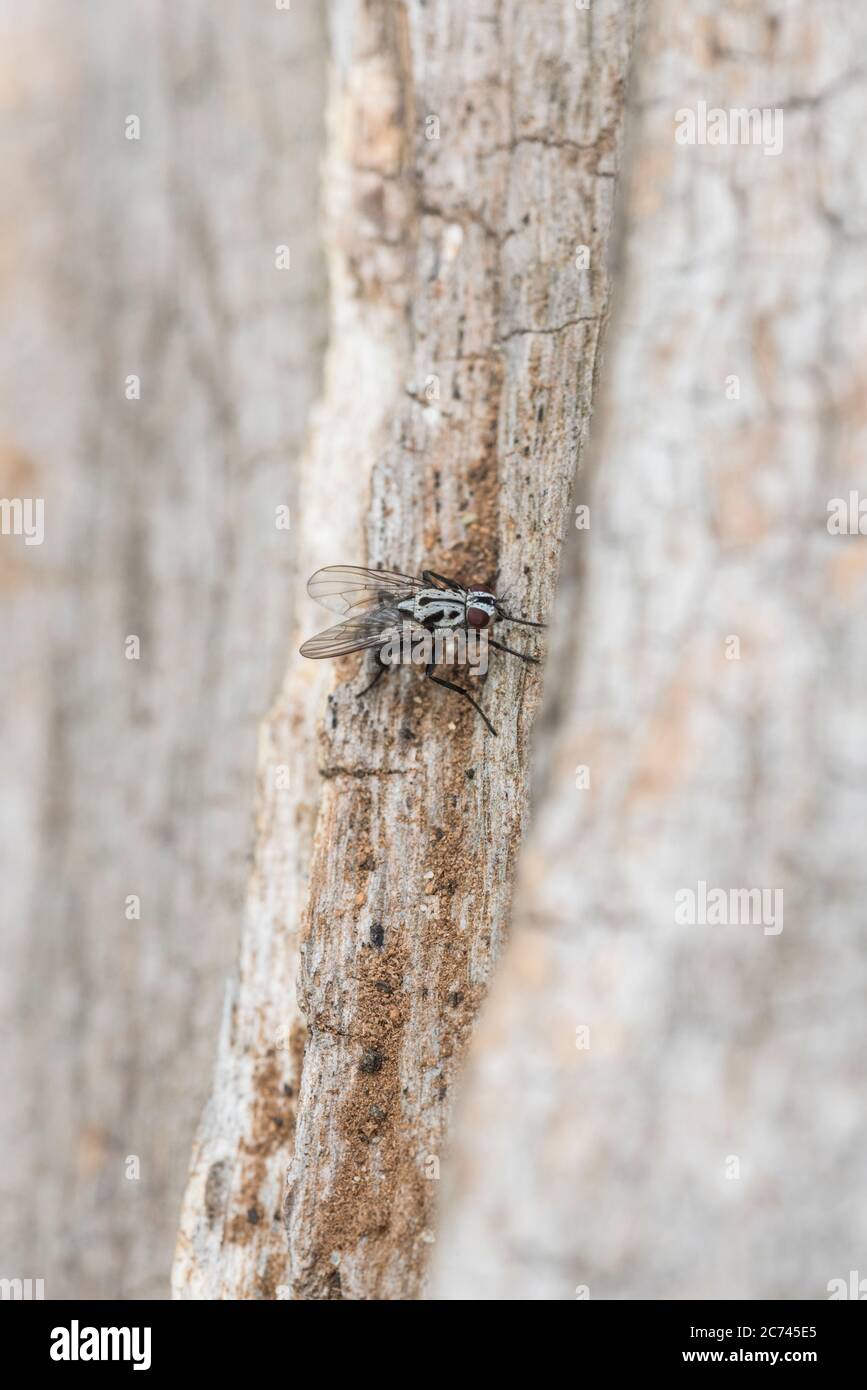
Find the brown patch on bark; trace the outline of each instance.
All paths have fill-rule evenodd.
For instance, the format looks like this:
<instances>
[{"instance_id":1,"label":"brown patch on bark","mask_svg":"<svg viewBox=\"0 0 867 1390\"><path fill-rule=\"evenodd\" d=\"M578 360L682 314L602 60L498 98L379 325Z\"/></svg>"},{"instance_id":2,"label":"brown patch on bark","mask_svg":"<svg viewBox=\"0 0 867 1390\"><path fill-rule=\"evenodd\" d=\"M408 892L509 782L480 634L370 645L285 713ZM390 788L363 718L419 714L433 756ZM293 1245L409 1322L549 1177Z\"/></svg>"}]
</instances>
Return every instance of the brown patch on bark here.
<instances>
[{"instance_id":1,"label":"brown patch on bark","mask_svg":"<svg viewBox=\"0 0 867 1390\"><path fill-rule=\"evenodd\" d=\"M265 1209L262 1194L267 1175L266 1160L290 1145L295 1131L297 1096L288 1094L283 1069L279 1063L276 1047L270 1047L257 1067L254 1083L255 1099L250 1136L243 1141L238 1160L243 1165L241 1179L234 1196L234 1210L226 1225L226 1240L243 1246L255 1237L255 1228L262 1222L281 1221L281 1214ZM303 1045L296 1035L299 1031L296 1027L290 1040L290 1048L296 1056Z\"/></svg>"}]
</instances>

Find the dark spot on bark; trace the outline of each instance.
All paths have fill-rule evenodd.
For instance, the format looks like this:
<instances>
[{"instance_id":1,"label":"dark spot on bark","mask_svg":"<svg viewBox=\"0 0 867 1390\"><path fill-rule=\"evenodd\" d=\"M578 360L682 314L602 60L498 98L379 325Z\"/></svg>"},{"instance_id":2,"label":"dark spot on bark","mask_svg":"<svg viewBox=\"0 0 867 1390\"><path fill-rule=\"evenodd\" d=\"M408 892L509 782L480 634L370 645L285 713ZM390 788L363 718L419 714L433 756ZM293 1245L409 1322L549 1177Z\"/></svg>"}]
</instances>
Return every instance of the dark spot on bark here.
<instances>
[{"instance_id":1,"label":"dark spot on bark","mask_svg":"<svg viewBox=\"0 0 867 1390\"><path fill-rule=\"evenodd\" d=\"M359 1069L363 1074L374 1074L380 1072L382 1068L384 1059L382 1053L375 1049L367 1049L363 1054Z\"/></svg>"},{"instance_id":2,"label":"dark spot on bark","mask_svg":"<svg viewBox=\"0 0 867 1390\"><path fill-rule=\"evenodd\" d=\"M381 949L384 944L384 927L379 923L374 923L370 929L370 944L377 949Z\"/></svg>"},{"instance_id":3,"label":"dark spot on bark","mask_svg":"<svg viewBox=\"0 0 867 1390\"><path fill-rule=\"evenodd\" d=\"M247 1212L247 1220L249 1224L254 1225L258 1224L260 1218L258 1210L254 1207L250 1207Z\"/></svg>"},{"instance_id":4,"label":"dark spot on bark","mask_svg":"<svg viewBox=\"0 0 867 1390\"><path fill-rule=\"evenodd\" d=\"M204 1204L206 1216L209 1226L213 1227L224 1209L226 1198L226 1184L227 1166L225 1162L219 1161L210 1166L205 1185Z\"/></svg>"},{"instance_id":5,"label":"dark spot on bark","mask_svg":"<svg viewBox=\"0 0 867 1390\"><path fill-rule=\"evenodd\" d=\"M377 184L373 189L362 197L360 201L360 207L362 211L374 225L381 229L385 226L384 190L381 184Z\"/></svg>"},{"instance_id":6,"label":"dark spot on bark","mask_svg":"<svg viewBox=\"0 0 867 1390\"><path fill-rule=\"evenodd\" d=\"M463 994L459 991L452 991L448 997L448 1001L452 1007L456 1007L463 1001Z\"/></svg>"}]
</instances>

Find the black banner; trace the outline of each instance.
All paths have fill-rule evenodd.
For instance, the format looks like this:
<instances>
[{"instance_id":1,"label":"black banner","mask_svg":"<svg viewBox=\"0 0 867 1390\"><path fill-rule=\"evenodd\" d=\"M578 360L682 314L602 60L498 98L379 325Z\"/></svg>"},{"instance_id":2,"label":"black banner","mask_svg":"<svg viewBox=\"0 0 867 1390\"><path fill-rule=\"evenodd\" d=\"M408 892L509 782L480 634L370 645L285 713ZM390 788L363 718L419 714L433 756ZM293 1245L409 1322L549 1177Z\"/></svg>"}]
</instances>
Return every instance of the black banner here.
<instances>
[{"instance_id":1,"label":"black banner","mask_svg":"<svg viewBox=\"0 0 867 1390\"><path fill-rule=\"evenodd\" d=\"M306 1313L282 1304L207 1304L139 1302L26 1302L5 1303L7 1333L13 1330L24 1368L50 1372L51 1378L98 1374L100 1369L141 1374L224 1371L241 1356L255 1378L270 1360L290 1373L306 1326ZM556 1309L553 1331L580 1339L573 1348L581 1366L618 1371L667 1372L677 1368L761 1366L771 1369L792 1366L835 1371L851 1364L860 1351L865 1327L864 1310L841 1302L595 1302L587 1300ZM493 1306L485 1315L474 1305L473 1321L465 1330L477 1337L482 1318L497 1317ZM489 1360L493 1346L488 1332L479 1342L479 1356ZM431 1328L439 1341L444 1335L442 1319L433 1308ZM380 1325L368 1313L363 1334L367 1341ZM461 1335L462 1312L454 1305L457 1324L448 1335ZM405 1315L393 1307L400 1324Z\"/></svg>"}]
</instances>

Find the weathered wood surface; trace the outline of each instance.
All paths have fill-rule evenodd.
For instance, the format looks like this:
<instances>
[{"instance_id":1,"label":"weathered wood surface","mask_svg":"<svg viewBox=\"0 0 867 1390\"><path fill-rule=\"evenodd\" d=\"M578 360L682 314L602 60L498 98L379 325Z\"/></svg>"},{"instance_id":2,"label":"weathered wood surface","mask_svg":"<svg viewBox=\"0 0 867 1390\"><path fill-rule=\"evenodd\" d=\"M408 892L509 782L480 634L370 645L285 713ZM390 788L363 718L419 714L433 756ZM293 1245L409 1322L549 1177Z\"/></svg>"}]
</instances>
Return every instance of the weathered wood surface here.
<instances>
[{"instance_id":1,"label":"weathered wood surface","mask_svg":"<svg viewBox=\"0 0 867 1390\"><path fill-rule=\"evenodd\" d=\"M348 559L418 571L425 562L444 572L510 587L514 610L541 616L551 604L576 470L584 449L608 291L605 263L635 9L627 0L600 0L590 12L546 3L503 4L493 13L447 0L427 6L337 0L331 10L333 56L327 172L332 318L325 398L304 476L298 538L309 566ZM355 698L369 672L358 657L343 661L325 708L328 672L291 662L281 705L265 728L259 842L237 995L227 1017L212 1097L197 1141L174 1278L179 1297L413 1298L423 1290L453 1080L507 930L515 858L527 812L529 734L541 686L537 672L511 660L492 666L481 696L500 733L494 740L467 706L408 671L390 675L363 706ZM267 788L269 764L291 759L293 783L282 811ZM307 1033L293 1150L293 1107L303 1033ZM288 1250L277 1213L285 1173ZM311 607L302 625L307 634L328 619ZM299 1000L290 989L297 950L301 958ZM307 845L315 813L316 832L307 886Z\"/></svg>"},{"instance_id":2,"label":"weathered wood surface","mask_svg":"<svg viewBox=\"0 0 867 1390\"><path fill-rule=\"evenodd\" d=\"M867 554L863 537L828 534L827 502L864 486L867 325L863 135L866 112L867 13L860 6L762 3L736 7L652 0L635 68L634 155L624 193L623 261L589 466L578 500L591 504L591 530L572 535L554 619L559 642L546 683L536 818L522 859L513 937L474 1041L446 1179L433 1296L446 1298L640 1297L827 1298L828 1281L865 1267L865 815ZM782 106L785 147L776 157L746 146L680 147L674 141L675 112L700 100L721 108ZM676 925L673 895L702 881L721 888L777 887L784 891L783 931L765 935L762 925ZM575 787L580 766L589 768L590 788ZM576 1048L576 1030L587 1028L590 1047ZM739 377L739 399L726 394L730 377Z\"/></svg>"},{"instance_id":3,"label":"weathered wood surface","mask_svg":"<svg viewBox=\"0 0 867 1390\"><path fill-rule=\"evenodd\" d=\"M36 0L0 10L3 181L0 496L44 496L46 533L41 548L0 536L0 682L4 735L2 866L3 930L3 1276L44 1277L46 1297L165 1297L190 1146L208 1087L226 973L236 960L240 911L247 879L257 724L273 699L285 664L294 593L294 535L275 528L275 507L296 502L293 468L320 383L325 322L325 279L317 214L325 58L324 26L318 4L240 6L229 0L184 3ZM275 269L275 246L291 245L292 271ZM141 660L125 660L126 635L141 637ZM141 400L124 398L128 374L141 377ZM126 920L125 899L140 895L141 920ZM141 139L124 138L129 114L141 119ZM140 1158L140 1179L126 1177L129 1154Z\"/></svg>"}]
</instances>

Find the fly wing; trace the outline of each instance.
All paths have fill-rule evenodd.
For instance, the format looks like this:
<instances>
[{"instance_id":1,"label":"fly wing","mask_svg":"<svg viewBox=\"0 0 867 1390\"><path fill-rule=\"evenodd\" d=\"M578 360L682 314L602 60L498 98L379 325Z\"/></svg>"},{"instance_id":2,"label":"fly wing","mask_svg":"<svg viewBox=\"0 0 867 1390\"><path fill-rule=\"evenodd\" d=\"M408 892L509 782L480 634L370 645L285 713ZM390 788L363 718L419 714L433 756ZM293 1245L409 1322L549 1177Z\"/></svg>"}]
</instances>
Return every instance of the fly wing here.
<instances>
[{"instance_id":1,"label":"fly wing","mask_svg":"<svg viewBox=\"0 0 867 1390\"><path fill-rule=\"evenodd\" d=\"M300 647L300 655L315 659L345 655L355 651L381 646L399 633L405 615L391 605L385 605L373 612L362 612L311 637Z\"/></svg>"},{"instance_id":2,"label":"fly wing","mask_svg":"<svg viewBox=\"0 0 867 1390\"><path fill-rule=\"evenodd\" d=\"M310 579L307 586L310 595L328 609L346 616L407 598L424 586L422 580L395 572L351 566L328 566L316 572Z\"/></svg>"}]
</instances>

